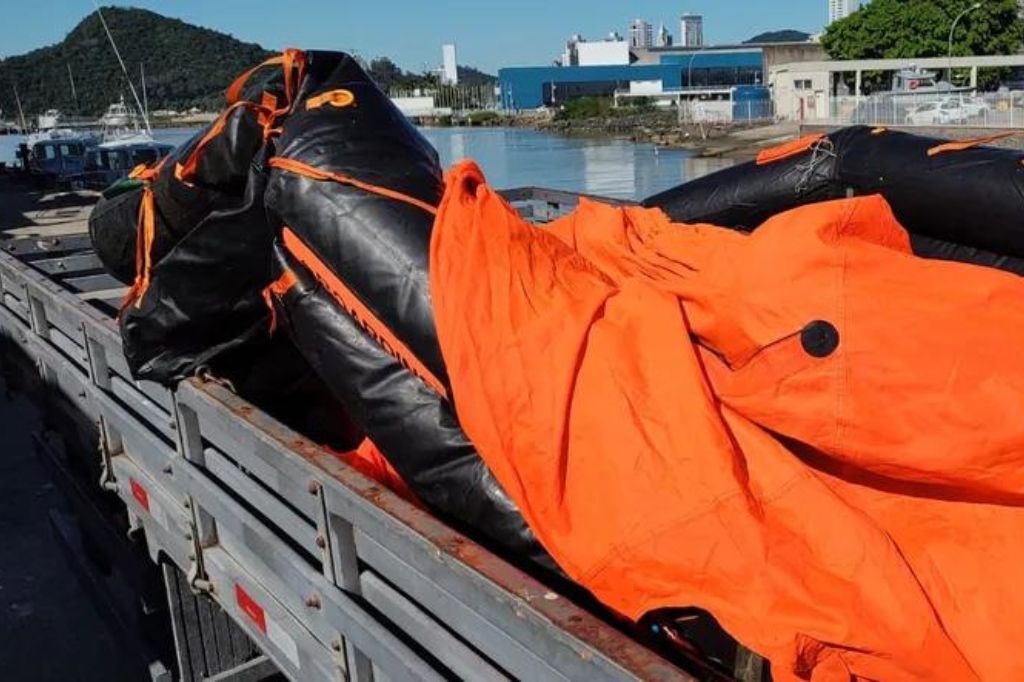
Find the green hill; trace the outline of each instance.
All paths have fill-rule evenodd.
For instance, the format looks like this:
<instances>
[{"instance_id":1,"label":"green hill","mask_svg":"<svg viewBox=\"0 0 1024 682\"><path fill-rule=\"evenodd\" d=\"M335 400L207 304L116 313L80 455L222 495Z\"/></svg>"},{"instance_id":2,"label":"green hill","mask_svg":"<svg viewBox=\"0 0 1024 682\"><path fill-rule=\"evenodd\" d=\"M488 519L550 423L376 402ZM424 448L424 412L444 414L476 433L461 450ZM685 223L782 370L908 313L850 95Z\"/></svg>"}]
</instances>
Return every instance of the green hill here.
<instances>
[{"instance_id":1,"label":"green hill","mask_svg":"<svg viewBox=\"0 0 1024 682\"><path fill-rule=\"evenodd\" d=\"M810 38L810 34L802 31L787 29L761 33L744 42L746 44L759 44L785 42L805 42Z\"/></svg>"},{"instance_id":2,"label":"green hill","mask_svg":"<svg viewBox=\"0 0 1024 682\"><path fill-rule=\"evenodd\" d=\"M165 109L183 110L195 106L206 109L218 109L223 103L223 90L238 74L272 54L258 45L243 42L223 33L198 27L145 10L104 7L103 13L134 82L138 88L140 63L144 65L150 110ZM33 115L50 108L58 108L65 112L92 116L100 114L123 94L130 101L130 91L97 15L94 11L79 23L60 43L0 61L0 107L9 118L17 111L12 85L16 84L26 115ZM78 102L77 108L69 84L68 64L73 72Z\"/></svg>"}]
</instances>

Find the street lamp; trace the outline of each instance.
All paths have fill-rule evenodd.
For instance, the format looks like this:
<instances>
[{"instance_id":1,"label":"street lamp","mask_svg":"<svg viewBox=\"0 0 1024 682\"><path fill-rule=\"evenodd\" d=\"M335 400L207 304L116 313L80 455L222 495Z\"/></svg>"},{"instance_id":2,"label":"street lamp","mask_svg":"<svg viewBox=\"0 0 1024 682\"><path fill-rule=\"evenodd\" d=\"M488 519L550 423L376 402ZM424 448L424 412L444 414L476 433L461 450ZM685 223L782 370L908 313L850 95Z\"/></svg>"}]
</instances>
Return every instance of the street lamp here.
<instances>
[{"instance_id":1,"label":"street lamp","mask_svg":"<svg viewBox=\"0 0 1024 682\"><path fill-rule=\"evenodd\" d=\"M949 64L948 69L948 77L951 87L952 85L952 47L954 32L957 25L960 20L969 13L980 8L982 3L976 2L956 16L952 23L948 40L948 60Z\"/></svg>"}]
</instances>

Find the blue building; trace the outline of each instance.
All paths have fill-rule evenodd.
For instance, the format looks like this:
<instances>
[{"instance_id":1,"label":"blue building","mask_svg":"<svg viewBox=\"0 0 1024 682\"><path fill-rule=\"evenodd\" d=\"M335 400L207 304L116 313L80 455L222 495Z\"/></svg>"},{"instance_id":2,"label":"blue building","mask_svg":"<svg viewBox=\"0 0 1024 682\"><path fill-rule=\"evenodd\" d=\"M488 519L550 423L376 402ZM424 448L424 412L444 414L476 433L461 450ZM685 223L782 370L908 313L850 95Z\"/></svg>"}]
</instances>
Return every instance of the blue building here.
<instances>
[{"instance_id":1,"label":"blue building","mask_svg":"<svg viewBox=\"0 0 1024 682\"><path fill-rule=\"evenodd\" d=\"M610 96L616 91L629 90L631 82L659 82L662 93L691 88L730 89L734 86L747 86L765 83L764 53L760 47L740 47L735 48L708 49L685 52L650 50L645 52L645 61L618 65L529 67L503 68L498 73L502 107L509 110L557 106L575 97L588 96ZM744 96L752 97L749 91Z\"/></svg>"}]
</instances>

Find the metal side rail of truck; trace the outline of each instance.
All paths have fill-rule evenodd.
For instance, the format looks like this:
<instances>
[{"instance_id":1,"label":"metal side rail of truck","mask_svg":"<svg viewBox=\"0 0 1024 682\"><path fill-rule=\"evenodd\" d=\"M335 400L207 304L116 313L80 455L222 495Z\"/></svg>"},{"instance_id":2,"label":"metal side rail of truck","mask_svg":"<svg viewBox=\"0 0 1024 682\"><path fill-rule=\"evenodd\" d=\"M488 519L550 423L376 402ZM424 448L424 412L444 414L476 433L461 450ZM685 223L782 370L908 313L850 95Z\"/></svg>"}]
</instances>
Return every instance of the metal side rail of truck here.
<instances>
[{"instance_id":1,"label":"metal side rail of truck","mask_svg":"<svg viewBox=\"0 0 1024 682\"><path fill-rule=\"evenodd\" d=\"M0 340L18 353L37 381L100 434L94 469L105 497L116 495L127 509L128 534L143 557L162 566L176 661L149 668L155 680L254 680L281 675L291 680L625 680L728 679L719 669L694 659L679 666L356 471L213 381L187 380L173 390L130 378L114 316L123 290L101 267L85 234L64 234L56 238L23 237L0 242ZM506 193L526 214L543 221L577 200L575 195L529 188ZM748 655L735 674L742 679L762 679L760 660Z\"/></svg>"}]
</instances>

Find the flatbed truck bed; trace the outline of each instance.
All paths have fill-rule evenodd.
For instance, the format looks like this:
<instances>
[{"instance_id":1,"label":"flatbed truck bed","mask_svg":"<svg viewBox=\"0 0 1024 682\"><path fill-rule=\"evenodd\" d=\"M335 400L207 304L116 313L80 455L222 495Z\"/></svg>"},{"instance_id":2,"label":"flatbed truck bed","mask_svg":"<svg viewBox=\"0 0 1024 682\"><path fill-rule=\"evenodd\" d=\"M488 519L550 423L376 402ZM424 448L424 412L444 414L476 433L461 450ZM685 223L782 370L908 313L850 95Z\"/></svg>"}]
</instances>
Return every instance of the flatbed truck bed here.
<instances>
[{"instance_id":1,"label":"flatbed truck bed","mask_svg":"<svg viewBox=\"0 0 1024 682\"><path fill-rule=\"evenodd\" d=\"M33 363L41 381L98 427L100 487L125 504L132 531L152 561L163 565L168 595L177 598L179 616L189 592L201 594L220 608L206 619L206 632L219 634L235 655L218 674L194 675L194 679L255 680L276 673L292 680L557 680L694 680L684 670L377 483L251 405L214 380L190 379L171 391L154 383L132 380L123 358L115 314L124 287L104 273L85 232L63 221L53 235L23 228L0 244L0 334ZM532 200L539 214L556 211L574 195L530 188L508 192L510 200ZM189 667L189 632L178 617L174 629L179 672ZM245 648L238 631L251 638L253 652ZM170 672L154 672L154 679L170 679Z\"/></svg>"}]
</instances>

